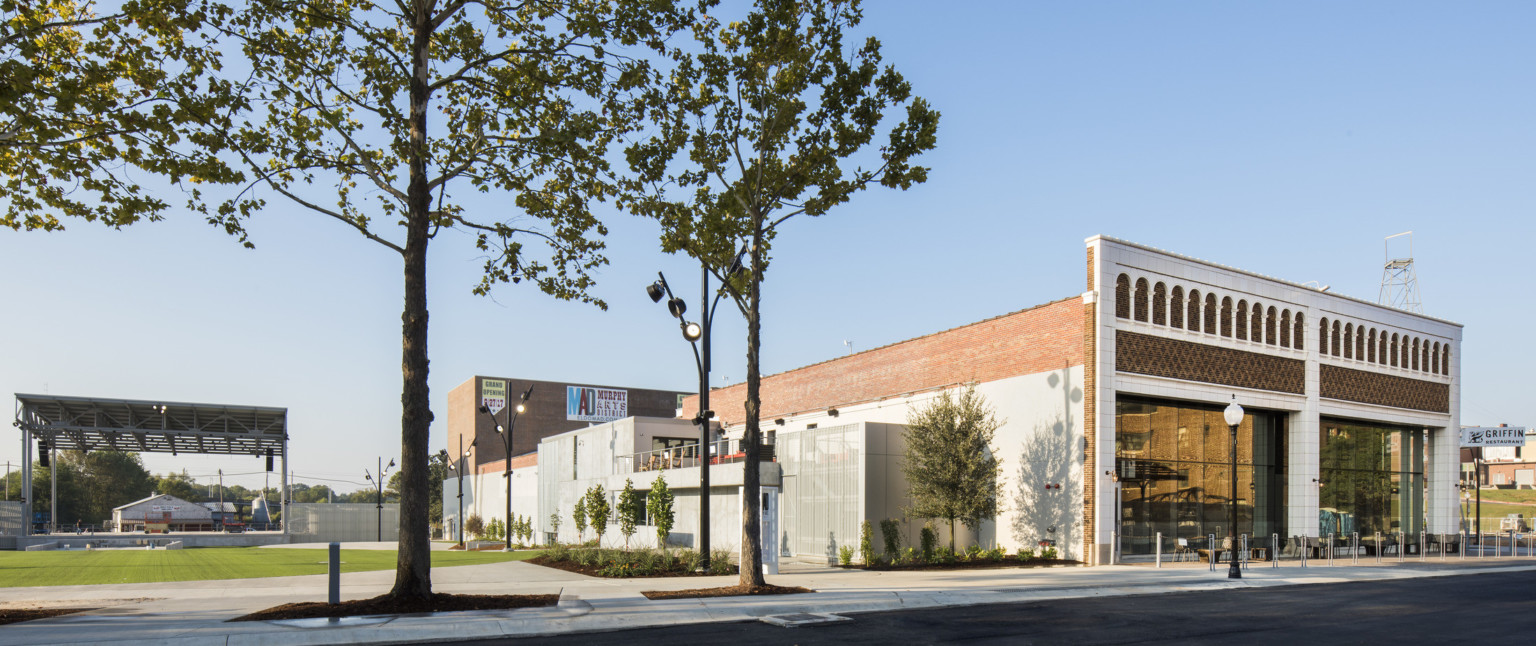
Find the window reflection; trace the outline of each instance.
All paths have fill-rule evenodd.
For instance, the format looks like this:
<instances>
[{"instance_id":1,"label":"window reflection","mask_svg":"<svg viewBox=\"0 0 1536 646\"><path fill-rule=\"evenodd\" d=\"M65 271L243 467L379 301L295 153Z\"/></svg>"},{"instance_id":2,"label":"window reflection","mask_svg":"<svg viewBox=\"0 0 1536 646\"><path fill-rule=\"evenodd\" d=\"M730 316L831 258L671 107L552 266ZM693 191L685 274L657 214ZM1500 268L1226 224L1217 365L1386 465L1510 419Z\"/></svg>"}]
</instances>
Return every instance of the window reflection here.
<instances>
[{"instance_id":1,"label":"window reflection","mask_svg":"<svg viewBox=\"0 0 1536 646\"><path fill-rule=\"evenodd\" d=\"M1343 538L1358 531L1363 539L1379 532L1388 538L1400 531L1414 537L1423 527L1423 487L1424 438L1422 429L1365 424L1324 418L1321 425L1320 450L1319 535L1332 533Z\"/></svg>"}]
</instances>

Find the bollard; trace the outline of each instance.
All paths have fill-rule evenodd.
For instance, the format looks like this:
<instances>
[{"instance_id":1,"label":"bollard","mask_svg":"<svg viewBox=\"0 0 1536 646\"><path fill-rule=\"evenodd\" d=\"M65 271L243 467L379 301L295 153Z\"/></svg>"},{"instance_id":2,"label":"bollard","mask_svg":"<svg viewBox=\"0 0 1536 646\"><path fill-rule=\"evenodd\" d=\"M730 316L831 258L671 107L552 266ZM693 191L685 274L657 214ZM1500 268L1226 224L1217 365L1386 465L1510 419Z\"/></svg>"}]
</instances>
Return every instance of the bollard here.
<instances>
[{"instance_id":1,"label":"bollard","mask_svg":"<svg viewBox=\"0 0 1536 646\"><path fill-rule=\"evenodd\" d=\"M1399 562L1403 562L1406 548L1405 537L1405 533L1401 529L1398 533L1398 546L1397 553L1398 551Z\"/></svg>"},{"instance_id":2,"label":"bollard","mask_svg":"<svg viewBox=\"0 0 1536 646\"><path fill-rule=\"evenodd\" d=\"M1156 532L1155 555L1155 568L1161 568L1162 560L1161 558L1162 554L1161 550L1162 540L1162 532Z\"/></svg>"},{"instance_id":3,"label":"bollard","mask_svg":"<svg viewBox=\"0 0 1536 646\"><path fill-rule=\"evenodd\" d=\"M1425 560L1425 553L1427 546L1427 535L1425 530L1421 530L1419 534L1419 542L1418 551L1419 559L1421 562Z\"/></svg>"},{"instance_id":4,"label":"bollard","mask_svg":"<svg viewBox=\"0 0 1536 646\"><path fill-rule=\"evenodd\" d=\"M1216 568L1215 565L1219 552L1216 548L1216 535L1213 533L1208 535L1208 556L1209 570L1214 572Z\"/></svg>"},{"instance_id":5,"label":"bollard","mask_svg":"<svg viewBox=\"0 0 1536 646\"><path fill-rule=\"evenodd\" d=\"M1359 532L1352 532L1351 547L1352 564L1358 564L1359 544Z\"/></svg>"},{"instance_id":6,"label":"bollard","mask_svg":"<svg viewBox=\"0 0 1536 646\"><path fill-rule=\"evenodd\" d=\"M1279 563L1278 550L1279 546L1278 541L1278 533L1272 533L1269 557L1272 564L1272 568L1279 568Z\"/></svg>"},{"instance_id":7,"label":"bollard","mask_svg":"<svg viewBox=\"0 0 1536 646\"><path fill-rule=\"evenodd\" d=\"M1334 563L1335 556L1334 551L1334 545L1335 535L1330 532L1327 536L1326 550L1327 552L1327 565L1331 567Z\"/></svg>"},{"instance_id":8,"label":"bollard","mask_svg":"<svg viewBox=\"0 0 1536 646\"><path fill-rule=\"evenodd\" d=\"M1233 555L1239 560L1240 568L1246 570L1249 566L1249 559L1250 551L1249 547L1248 534L1241 534L1241 556Z\"/></svg>"},{"instance_id":9,"label":"bollard","mask_svg":"<svg viewBox=\"0 0 1536 646\"><path fill-rule=\"evenodd\" d=\"M1460 542L1458 551L1461 560L1466 560L1466 554L1470 546L1470 538L1467 531L1463 530L1460 534Z\"/></svg>"},{"instance_id":10,"label":"bollard","mask_svg":"<svg viewBox=\"0 0 1536 646\"><path fill-rule=\"evenodd\" d=\"M1377 564L1380 564L1383 557L1383 552L1382 535L1380 531L1375 531L1375 537L1376 547L1375 552Z\"/></svg>"},{"instance_id":11,"label":"bollard","mask_svg":"<svg viewBox=\"0 0 1536 646\"><path fill-rule=\"evenodd\" d=\"M1300 567L1304 568L1307 567L1307 562L1309 554L1309 541L1307 536L1304 532L1301 536L1300 547L1301 545L1300 558Z\"/></svg>"},{"instance_id":12,"label":"bollard","mask_svg":"<svg viewBox=\"0 0 1536 646\"><path fill-rule=\"evenodd\" d=\"M331 542L329 545L329 565L328 569L329 577L329 587L328 601L329 605L338 605L340 602L340 542Z\"/></svg>"}]
</instances>

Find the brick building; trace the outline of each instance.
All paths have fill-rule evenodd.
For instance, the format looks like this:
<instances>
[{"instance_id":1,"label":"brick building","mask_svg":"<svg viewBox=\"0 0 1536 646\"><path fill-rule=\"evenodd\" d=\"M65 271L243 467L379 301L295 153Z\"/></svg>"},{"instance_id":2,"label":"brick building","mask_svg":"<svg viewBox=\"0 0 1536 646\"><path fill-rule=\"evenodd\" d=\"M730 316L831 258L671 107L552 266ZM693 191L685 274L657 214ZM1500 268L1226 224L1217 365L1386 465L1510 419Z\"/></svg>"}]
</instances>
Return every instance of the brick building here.
<instances>
[{"instance_id":1,"label":"brick building","mask_svg":"<svg viewBox=\"0 0 1536 646\"><path fill-rule=\"evenodd\" d=\"M1081 294L975 323L766 377L762 381L763 427L781 447L798 434L822 434L857 423L903 423L909 411L926 404L937 392L975 382L1003 421L994 446L1003 461L1002 512L970 538L1013 549L1043 540L1056 541L1065 556L1099 564L1152 552L1159 531L1168 552L1180 541L1198 547L1209 533L1224 537L1229 527L1229 432L1220 412L1234 398L1247 412L1238 429L1238 531L1265 545L1270 538L1352 532L1415 535L1456 531L1461 325L1100 235L1086 240L1086 286ZM710 401L733 436L740 435L745 384L714 390ZM818 499L786 471L782 477L785 532L793 532L793 501ZM902 501L864 512L874 522Z\"/></svg>"}]
</instances>

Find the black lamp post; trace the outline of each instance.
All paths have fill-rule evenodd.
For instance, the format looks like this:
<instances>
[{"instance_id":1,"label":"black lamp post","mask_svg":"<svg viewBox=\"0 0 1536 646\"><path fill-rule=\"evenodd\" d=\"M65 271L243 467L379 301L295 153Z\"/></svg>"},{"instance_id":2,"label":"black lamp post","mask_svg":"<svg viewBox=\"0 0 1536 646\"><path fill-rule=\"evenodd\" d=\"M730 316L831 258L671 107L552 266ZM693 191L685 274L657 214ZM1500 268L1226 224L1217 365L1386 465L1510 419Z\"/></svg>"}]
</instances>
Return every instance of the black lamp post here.
<instances>
[{"instance_id":1,"label":"black lamp post","mask_svg":"<svg viewBox=\"0 0 1536 646\"><path fill-rule=\"evenodd\" d=\"M463 479L465 475L465 461L469 455L471 449L475 448L478 439L472 440L468 448L463 447L462 434L459 438L460 455L453 463L448 462L445 449L441 453L447 469L457 473L458 489L458 514L456 518L457 542L462 546L464 542L463 537Z\"/></svg>"},{"instance_id":2,"label":"black lamp post","mask_svg":"<svg viewBox=\"0 0 1536 646\"><path fill-rule=\"evenodd\" d=\"M1244 418L1244 409L1236 403L1234 394L1233 400L1224 411L1224 420L1229 426L1231 443L1230 494L1230 526L1229 530L1230 552L1228 578L1235 579L1242 578L1238 554L1237 531L1238 515L1237 506L1237 428Z\"/></svg>"},{"instance_id":3,"label":"black lamp post","mask_svg":"<svg viewBox=\"0 0 1536 646\"><path fill-rule=\"evenodd\" d=\"M511 468L510 464L513 439L513 432L518 415L526 410L526 403L534 386L530 384L527 390L522 393L519 403L514 407L508 407L508 421L505 427L496 421L494 415L487 406L480 406L479 411L489 416L495 426L496 431L502 436L505 448L505 466L503 475L506 485L506 505L504 525L505 552L512 552L511 542L512 534Z\"/></svg>"},{"instance_id":4,"label":"black lamp post","mask_svg":"<svg viewBox=\"0 0 1536 646\"><path fill-rule=\"evenodd\" d=\"M710 568L710 496L709 460L710 452L709 421L715 415L709 408L709 378L711 367L710 333L716 308L726 289L719 289L711 303L709 296L710 271L707 264L701 263L701 287L702 325L686 321L683 317L687 307L683 300L672 295L664 275L658 271L659 279L645 289L652 302L660 302L665 295L669 312L678 319L683 336L693 347L699 379L699 412L692 420L699 428L700 500L698 553L701 557L700 568L707 572ZM736 275L743 270L742 257L748 249L744 248L735 256L726 276Z\"/></svg>"},{"instance_id":5,"label":"black lamp post","mask_svg":"<svg viewBox=\"0 0 1536 646\"><path fill-rule=\"evenodd\" d=\"M393 468L395 465L393 458L388 465L384 467L381 456L378 460L379 465L377 473L377 477L365 470L365 479L374 482L376 489L377 535L377 541L382 542L382 489L384 485L384 476L389 468Z\"/></svg>"}]
</instances>

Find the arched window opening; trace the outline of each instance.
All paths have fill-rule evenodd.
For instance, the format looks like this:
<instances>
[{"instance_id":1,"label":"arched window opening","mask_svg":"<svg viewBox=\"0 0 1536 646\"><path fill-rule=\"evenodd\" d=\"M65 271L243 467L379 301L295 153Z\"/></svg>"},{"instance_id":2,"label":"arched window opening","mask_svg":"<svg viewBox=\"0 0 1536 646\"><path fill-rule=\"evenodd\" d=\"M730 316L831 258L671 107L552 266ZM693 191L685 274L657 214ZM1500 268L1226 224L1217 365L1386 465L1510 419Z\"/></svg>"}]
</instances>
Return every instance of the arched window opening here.
<instances>
[{"instance_id":1,"label":"arched window opening","mask_svg":"<svg viewBox=\"0 0 1536 646\"><path fill-rule=\"evenodd\" d=\"M1153 315L1152 322L1157 325L1166 325L1167 321L1167 296L1165 283L1157 282L1154 287L1153 294L1152 311Z\"/></svg>"},{"instance_id":2,"label":"arched window opening","mask_svg":"<svg viewBox=\"0 0 1536 646\"><path fill-rule=\"evenodd\" d=\"M1362 327L1356 327L1355 350L1355 359L1364 361L1366 356L1365 345L1365 329Z\"/></svg>"},{"instance_id":3,"label":"arched window opening","mask_svg":"<svg viewBox=\"0 0 1536 646\"><path fill-rule=\"evenodd\" d=\"M1264 336L1266 345L1276 345L1277 341L1276 336L1276 308L1272 306L1267 309L1265 320Z\"/></svg>"},{"instance_id":4,"label":"arched window opening","mask_svg":"<svg viewBox=\"0 0 1536 646\"><path fill-rule=\"evenodd\" d=\"M1148 284L1145 278L1138 278L1135 284L1135 296L1133 317L1135 321L1144 322L1148 321Z\"/></svg>"},{"instance_id":5,"label":"arched window opening","mask_svg":"<svg viewBox=\"0 0 1536 646\"><path fill-rule=\"evenodd\" d=\"M1201 300L1201 293L1197 290L1190 290L1188 296L1187 317L1186 321L1187 329L1197 332L1202 331Z\"/></svg>"},{"instance_id":6,"label":"arched window opening","mask_svg":"<svg viewBox=\"0 0 1536 646\"><path fill-rule=\"evenodd\" d=\"M1175 328L1183 328L1185 304L1184 294L1182 288L1178 286L1174 286L1171 292L1169 317L1170 315L1170 325Z\"/></svg>"},{"instance_id":7,"label":"arched window opening","mask_svg":"<svg viewBox=\"0 0 1536 646\"><path fill-rule=\"evenodd\" d=\"M1440 374L1439 360L1440 354L1440 342L1434 342L1430 357L1430 372L1433 374Z\"/></svg>"},{"instance_id":8,"label":"arched window opening","mask_svg":"<svg viewBox=\"0 0 1536 646\"><path fill-rule=\"evenodd\" d=\"M1354 355L1353 350L1354 342L1353 344L1354 331L1352 323L1346 323L1344 327L1343 342L1343 357L1350 360Z\"/></svg>"},{"instance_id":9,"label":"arched window opening","mask_svg":"<svg viewBox=\"0 0 1536 646\"><path fill-rule=\"evenodd\" d=\"M1320 321L1319 348L1320 354L1324 355L1328 354L1329 342L1329 335L1330 331L1328 318L1324 317Z\"/></svg>"},{"instance_id":10,"label":"arched window opening","mask_svg":"<svg viewBox=\"0 0 1536 646\"><path fill-rule=\"evenodd\" d=\"M1294 348L1298 350L1305 350L1304 337L1304 314L1300 312L1295 313L1294 330L1294 336L1293 338Z\"/></svg>"},{"instance_id":11,"label":"arched window opening","mask_svg":"<svg viewBox=\"0 0 1536 646\"><path fill-rule=\"evenodd\" d=\"M1237 302L1236 311L1236 318L1238 322L1235 330L1237 339L1244 340L1248 338L1246 322L1248 315L1248 304L1246 300L1241 299Z\"/></svg>"},{"instance_id":12,"label":"arched window opening","mask_svg":"<svg viewBox=\"0 0 1536 646\"><path fill-rule=\"evenodd\" d=\"M1340 355L1340 343L1341 325L1339 321L1335 320L1332 326L1332 330L1330 340L1331 355L1336 357Z\"/></svg>"},{"instance_id":13,"label":"arched window opening","mask_svg":"<svg viewBox=\"0 0 1536 646\"><path fill-rule=\"evenodd\" d=\"M1371 328L1368 333L1367 340L1367 361L1373 364L1377 362L1377 354L1376 350L1377 344L1377 332L1375 328Z\"/></svg>"},{"instance_id":14,"label":"arched window opening","mask_svg":"<svg viewBox=\"0 0 1536 646\"><path fill-rule=\"evenodd\" d=\"M1263 306L1259 303L1255 302L1249 319L1245 323L1249 325L1250 332L1249 336L1252 341L1256 343L1263 343Z\"/></svg>"},{"instance_id":15,"label":"arched window opening","mask_svg":"<svg viewBox=\"0 0 1536 646\"><path fill-rule=\"evenodd\" d=\"M1120 274L1116 281L1116 290L1115 313L1116 317L1121 318L1129 318L1131 305L1130 294L1130 283L1127 274Z\"/></svg>"},{"instance_id":16,"label":"arched window opening","mask_svg":"<svg viewBox=\"0 0 1536 646\"><path fill-rule=\"evenodd\" d=\"M1450 347L1448 343L1442 347L1441 370L1441 374L1448 376L1450 368Z\"/></svg>"},{"instance_id":17,"label":"arched window opening","mask_svg":"<svg viewBox=\"0 0 1536 646\"><path fill-rule=\"evenodd\" d=\"M1291 312L1287 309L1282 310L1279 325L1279 341L1282 348L1291 348Z\"/></svg>"},{"instance_id":18,"label":"arched window opening","mask_svg":"<svg viewBox=\"0 0 1536 646\"><path fill-rule=\"evenodd\" d=\"M1393 333L1391 339L1390 361L1389 364L1392 367L1398 367L1399 351L1399 336L1397 333Z\"/></svg>"},{"instance_id":19,"label":"arched window opening","mask_svg":"<svg viewBox=\"0 0 1536 646\"><path fill-rule=\"evenodd\" d=\"M1224 337L1232 338L1233 308L1232 298L1228 297L1224 297L1221 302L1221 329L1220 334Z\"/></svg>"},{"instance_id":20,"label":"arched window opening","mask_svg":"<svg viewBox=\"0 0 1536 646\"><path fill-rule=\"evenodd\" d=\"M1421 370L1421 360L1420 339L1416 337L1412 340L1412 369L1416 371Z\"/></svg>"},{"instance_id":21,"label":"arched window opening","mask_svg":"<svg viewBox=\"0 0 1536 646\"><path fill-rule=\"evenodd\" d=\"M1386 331L1382 331L1380 336L1379 343L1378 363L1382 365L1389 365L1389 352L1388 347L1389 341Z\"/></svg>"},{"instance_id":22,"label":"arched window opening","mask_svg":"<svg viewBox=\"0 0 1536 646\"><path fill-rule=\"evenodd\" d=\"M1218 311L1216 295L1208 293L1205 298L1204 309L1204 319L1203 323L1204 331L1208 334L1217 334L1217 319Z\"/></svg>"}]
</instances>

